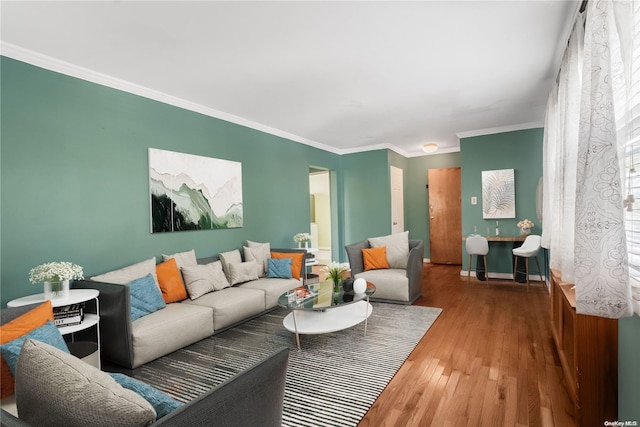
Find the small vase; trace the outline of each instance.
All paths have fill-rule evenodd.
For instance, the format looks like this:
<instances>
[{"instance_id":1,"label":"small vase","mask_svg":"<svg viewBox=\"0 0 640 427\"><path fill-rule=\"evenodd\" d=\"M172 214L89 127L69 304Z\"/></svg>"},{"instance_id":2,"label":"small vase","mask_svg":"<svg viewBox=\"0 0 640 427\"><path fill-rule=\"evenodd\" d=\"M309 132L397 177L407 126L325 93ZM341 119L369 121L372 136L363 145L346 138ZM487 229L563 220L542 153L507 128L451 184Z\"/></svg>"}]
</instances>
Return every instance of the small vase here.
<instances>
[{"instance_id":1,"label":"small vase","mask_svg":"<svg viewBox=\"0 0 640 427\"><path fill-rule=\"evenodd\" d=\"M304 243L304 247L305 249L309 249L310 245L309 247L309 241L305 241Z\"/></svg>"},{"instance_id":2,"label":"small vase","mask_svg":"<svg viewBox=\"0 0 640 427\"><path fill-rule=\"evenodd\" d=\"M530 234L530 232L531 232L529 228L520 228L520 233L521 235L525 235L525 236Z\"/></svg>"},{"instance_id":3,"label":"small vase","mask_svg":"<svg viewBox=\"0 0 640 427\"><path fill-rule=\"evenodd\" d=\"M45 300L49 300L55 298L65 298L69 296L69 280L65 280L63 281L52 282L46 281L44 283L44 292Z\"/></svg>"},{"instance_id":4,"label":"small vase","mask_svg":"<svg viewBox=\"0 0 640 427\"><path fill-rule=\"evenodd\" d=\"M333 285L334 285L333 289L334 293L340 293L341 289L341 280L339 279L333 279Z\"/></svg>"}]
</instances>

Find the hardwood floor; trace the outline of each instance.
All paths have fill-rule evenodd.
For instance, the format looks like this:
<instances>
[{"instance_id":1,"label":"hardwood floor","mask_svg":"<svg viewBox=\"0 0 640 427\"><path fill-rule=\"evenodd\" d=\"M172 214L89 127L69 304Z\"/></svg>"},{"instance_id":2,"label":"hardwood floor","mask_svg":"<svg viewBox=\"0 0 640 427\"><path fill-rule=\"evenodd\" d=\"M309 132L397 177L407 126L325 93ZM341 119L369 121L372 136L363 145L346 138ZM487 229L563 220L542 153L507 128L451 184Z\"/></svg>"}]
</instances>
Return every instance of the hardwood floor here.
<instances>
[{"instance_id":1,"label":"hardwood floor","mask_svg":"<svg viewBox=\"0 0 640 427\"><path fill-rule=\"evenodd\" d=\"M540 282L532 282L528 293L525 285L491 279L489 285L474 278L467 284L466 276L460 277L460 266L425 264L423 278L423 296L414 304L442 308L442 313L362 420L359 426L525 426L574 426L573 407L563 381L562 372L551 334L550 321L549 295Z\"/></svg>"}]
</instances>

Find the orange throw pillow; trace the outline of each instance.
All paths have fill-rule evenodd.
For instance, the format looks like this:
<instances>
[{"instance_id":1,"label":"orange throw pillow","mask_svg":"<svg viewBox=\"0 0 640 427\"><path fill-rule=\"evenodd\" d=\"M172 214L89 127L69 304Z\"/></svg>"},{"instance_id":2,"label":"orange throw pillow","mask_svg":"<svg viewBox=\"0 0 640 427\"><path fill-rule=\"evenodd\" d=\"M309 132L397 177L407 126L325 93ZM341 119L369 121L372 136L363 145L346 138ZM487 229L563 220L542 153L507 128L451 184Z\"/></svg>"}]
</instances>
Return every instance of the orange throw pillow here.
<instances>
[{"instance_id":1,"label":"orange throw pillow","mask_svg":"<svg viewBox=\"0 0 640 427\"><path fill-rule=\"evenodd\" d=\"M163 298L166 303L178 302L184 300L188 297L185 286L176 262L175 258L170 258L170 259L156 266L156 271L161 292Z\"/></svg>"},{"instance_id":2,"label":"orange throw pillow","mask_svg":"<svg viewBox=\"0 0 640 427\"><path fill-rule=\"evenodd\" d=\"M277 259L288 258L292 258L292 278L300 280L300 274L305 253L287 253L271 252L271 258Z\"/></svg>"},{"instance_id":3,"label":"orange throw pillow","mask_svg":"<svg viewBox=\"0 0 640 427\"><path fill-rule=\"evenodd\" d=\"M37 328L42 326L49 320L54 321L51 301L49 300L25 313L0 327L0 345L5 344L24 335ZM4 358L1 358L0 383L1 381L0 394L0 398L8 397L14 393L14 378Z\"/></svg>"},{"instance_id":4,"label":"orange throw pillow","mask_svg":"<svg viewBox=\"0 0 640 427\"><path fill-rule=\"evenodd\" d=\"M383 269L388 269L389 265L386 254L386 246L377 247L368 249L362 249L364 265L364 270Z\"/></svg>"}]
</instances>

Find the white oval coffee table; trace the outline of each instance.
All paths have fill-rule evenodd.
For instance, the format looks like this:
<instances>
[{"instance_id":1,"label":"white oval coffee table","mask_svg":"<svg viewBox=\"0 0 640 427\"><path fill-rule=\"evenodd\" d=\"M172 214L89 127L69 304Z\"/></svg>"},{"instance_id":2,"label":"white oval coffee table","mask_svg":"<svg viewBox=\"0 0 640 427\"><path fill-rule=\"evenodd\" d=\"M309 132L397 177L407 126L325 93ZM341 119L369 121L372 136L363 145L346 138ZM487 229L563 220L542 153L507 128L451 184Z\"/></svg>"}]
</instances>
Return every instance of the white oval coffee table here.
<instances>
[{"instance_id":1,"label":"white oval coffee table","mask_svg":"<svg viewBox=\"0 0 640 427\"><path fill-rule=\"evenodd\" d=\"M352 327L364 322L364 335L366 336L367 321L373 310L368 297L375 292L375 285L368 283L366 291L361 294L340 292L334 294L332 281L325 281L317 285L317 292L304 299L299 298L295 301L289 301L290 290L279 297L279 304L283 307L292 310L283 320L283 326L289 331L295 334L298 348L300 350L299 334L321 334L335 332Z\"/></svg>"}]
</instances>

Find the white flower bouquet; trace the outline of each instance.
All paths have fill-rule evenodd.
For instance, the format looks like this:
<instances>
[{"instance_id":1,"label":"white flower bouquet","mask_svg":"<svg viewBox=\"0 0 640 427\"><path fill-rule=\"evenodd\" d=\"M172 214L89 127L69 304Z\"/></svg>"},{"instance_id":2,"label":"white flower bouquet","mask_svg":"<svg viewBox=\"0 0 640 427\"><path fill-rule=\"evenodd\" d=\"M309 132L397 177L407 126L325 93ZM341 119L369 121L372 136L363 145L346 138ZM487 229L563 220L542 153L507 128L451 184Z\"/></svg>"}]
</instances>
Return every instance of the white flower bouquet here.
<instances>
[{"instance_id":1,"label":"white flower bouquet","mask_svg":"<svg viewBox=\"0 0 640 427\"><path fill-rule=\"evenodd\" d=\"M67 280L78 280L84 278L82 267L70 262L52 262L40 265L31 269L29 273L29 279L32 284L35 284L43 282L61 282Z\"/></svg>"},{"instance_id":2,"label":"white flower bouquet","mask_svg":"<svg viewBox=\"0 0 640 427\"><path fill-rule=\"evenodd\" d=\"M321 270L326 273L327 273L328 277L335 283L341 281L342 276L345 272L349 271L349 265L345 263L342 264L335 261L326 266Z\"/></svg>"},{"instance_id":3,"label":"white flower bouquet","mask_svg":"<svg viewBox=\"0 0 640 427\"><path fill-rule=\"evenodd\" d=\"M523 230L528 230L534 227L534 223L531 221L527 219L523 219L525 220L522 220L517 223L517 227Z\"/></svg>"},{"instance_id":4,"label":"white flower bouquet","mask_svg":"<svg viewBox=\"0 0 640 427\"><path fill-rule=\"evenodd\" d=\"M311 240L311 235L308 233L298 233L293 236L293 238L294 242L298 243L302 243L307 242Z\"/></svg>"}]
</instances>

